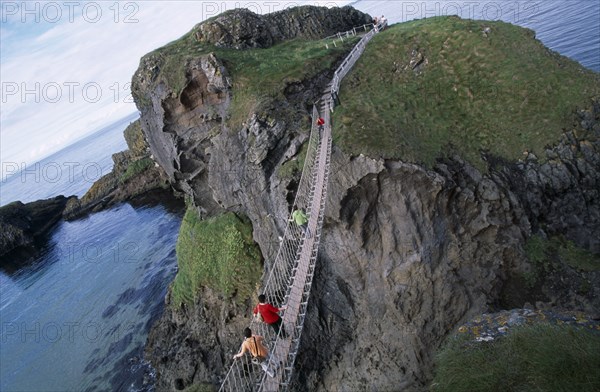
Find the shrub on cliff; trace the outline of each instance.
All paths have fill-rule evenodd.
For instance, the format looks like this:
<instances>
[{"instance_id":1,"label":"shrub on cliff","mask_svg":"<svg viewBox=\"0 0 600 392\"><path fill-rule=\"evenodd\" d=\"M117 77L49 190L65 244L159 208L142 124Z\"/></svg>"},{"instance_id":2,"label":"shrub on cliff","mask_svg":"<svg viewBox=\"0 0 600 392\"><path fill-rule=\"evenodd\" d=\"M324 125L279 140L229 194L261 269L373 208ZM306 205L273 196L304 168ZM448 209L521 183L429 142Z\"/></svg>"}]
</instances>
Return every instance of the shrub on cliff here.
<instances>
[{"instance_id":1,"label":"shrub on cliff","mask_svg":"<svg viewBox=\"0 0 600 392\"><path fill-rule=\"evenodd\" d=\"M183 303L191 304L195 302L199 289L204 286L209 287L220 292L227 297L235 295L241 298L249 297L256 288L262 272L261 255L259 248L253 241L252 234L252 227L248 219L238 217L235 213L228 213L206 220L201 220L194 208L188 208L181 226L176 248L179 269L172 286L172 304L178 306Z\"/></svg>"},{"instance_id":2,"label":"shrub on cliff","mask_svg":"<svg viewBox=\"0 0 600 392\"><path fill-rule=\"evenodd\" d=\"M463 338L452 338L437 356L437 370L431 389L436 392L495 391L600 391L600 336L598 332L570 326L556 326L548 324L518 327L506 336L493 341L476 343L467 341Z\"/></svg>"},{"instance_id":3,"label":"shrub on cliff","mask_svg":"<svg viewBox=\"0 0 600 392\"><path fill-rule=\"evenodd\" d=\"M146 157L130 163L124 173L120 176L119 181L122 183L126 182L130 179L135 177L146 170L154 166L154 162L150 158Z\"/></svg>"}]
</instances>

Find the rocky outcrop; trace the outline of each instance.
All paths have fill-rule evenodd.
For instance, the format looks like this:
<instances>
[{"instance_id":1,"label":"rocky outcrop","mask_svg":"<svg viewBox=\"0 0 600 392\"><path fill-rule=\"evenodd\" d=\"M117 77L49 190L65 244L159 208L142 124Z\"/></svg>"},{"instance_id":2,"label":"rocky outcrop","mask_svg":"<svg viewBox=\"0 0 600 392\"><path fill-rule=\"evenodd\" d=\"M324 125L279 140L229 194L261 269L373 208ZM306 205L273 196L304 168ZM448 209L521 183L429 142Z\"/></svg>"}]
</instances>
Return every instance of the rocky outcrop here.
<instances>
[{"instance_id":1,"label":"rocky outcrop","mask_svg":"<svg viewBox=\"0 0 600 392\"><path fill-rule=\"evenodd\" d=\"M431 170L401 161L349 155L334 147L322 246L291 390L424 390L431 379L434 353L446 336L464 321L499 305L510 283L530 270L524 250L525 240L535 232L561 233L587 249L596 250L600 204L597 191L600 150L598 143L598 111L596 105L560 143L549 149L548 161L528 159L513 164L488 156L489 173L483 173L456 155L442 160ZM327 73L299 84L285 100L266 103L267 110L250 112L240 128L230 128L225 120L233 94L229 72L215 55L205 55L188 61L184 66L185 82L181 91L159 76L158 58L144 57L134 78L134 95L142 113L141 124L153 155L165 171L173 187L182 192L205 216L231 210L249 216L268 268L275 256L299 176L280 177L281 166L297 157L306 137L307 103L319 97L327 81ZM218 383L240 341L241 327L247 324L251 305L246 298L226 298L205 289L194 309L169 307L151 332L146 353L158 372L157 390L181 389L196 383ZM238 11L239 20L212 19L197 38L238 48L270 46L272 36L259 17ZM566 290L564 301L578 307L596 308L597 300ZM250 29L249 37L234 37L236 22ZM511 301L515 303L529 301L532 293L525 290ZM540 301L553 302L547 296Z\"/></svg>"},{"instance_id":2,"label":"rocky outcrop","mask_svg":"<svg viewBox=\"0 0 600 392\"><path fill-rule=\"evenodd\" d=\"M41 240L44 235L62 218L62 214L68 202L74 198L67 198L63 196L59 196L52 199L42 200L25 204L19 201L11 203L0 208L0 261L2 264L12 258L11 255L20 250L34 249L37 241Z\"/></svg>"},{"instance_id":3,"label":"rocky outcrop","mask_svg":"<svg viewBox=\"0 0 600 392\"><path fill-rule=\"evenodd\" d=\"M340 8L336 7L330 8L310 6L304 6L264 15L258 15L247 9L238 9L229 11L197 25L192 31L195 38L198 42L223 47L239 49L258 48L267 48L283 41L296 38L317 39L352 29L354 27L372 23L371 17L351 7Z\"/></svg>"},{"instance_id":4,"label":"rocky outcrop","mask_svg":"<svg viewBox=\"0 0 600 392\"><path fill-rule=\"evenodd\" d=\"M231 108L232 96L232 79L222 61L212 53L181 61L176 75L164 73L171 68L170 61L162 52L153 52L142 59L132 81L132 92L141 114L142 128L154 159L165 172L174 188L194 200L194 204L206 213L223 209L219 198L215 198L209 184L211 157L215 152L214 144L234 143L226 132L235 132L239 130L227 130L226 121ZM201 23L192 30L192 35L202 42L218 46L239 48L266 47L290 38L319 38L335 32L348 30L370 21L370 17L350 7L338 8L309 7L295 8L264 16L257 15L245 9L237 9ZM248 140L239 140L243 145L249 140L258 146L250 148L258 153L251 165L259 165L265 159L269 159L266 176L280 162L284 154L295 154L298 141L287 151L293 135L285 132L286 128L291 130L306 114L306 102L316 101L320 88L311 89L311 85L323 86L328 78L324 74L308 82L309 86L300 85L291 87L285 94L294 102L280 102L259 113L249 113L249 120L238 135ZM298 106L301 114L276 123L272 114L285 108L298 113ZM260 143L270 142L276 138L278 145L275 155L267 157ZM249 174L241 183L260 181L260 173L253 174ZM264 128L269 129L261 135L256 134ZM240 161L236 159L231 164L239 166Z\"/></svg>"},{"instance_id":5,"label":"rocky outcrop","mask_svg":"<svg viewBox=\"0 0 600 392\"><path fill-rule=\"evenodd\" d=\"M231 100L230 90L231 82L226 69L214 55L206 55L191 61L186 68L188 82L179 96L175 95L171 87L161 81L155 88L154 81L146 72L153 67L154 57L144 58L134 77L134 89L149 96L150 105L141 107L142 114L141 121L145 136L155 160L165 172L171 182L181 185L181 190L190 195L207 193L200 189L191 189L197 178L206 178L207 148L210 144L210 139L215 133L219 133ZM204 198L198 205L213 204L211 198Z\"/></svg>"},{"instance_id":6,"label":"rocky outcrop","mask_svg":"<svg viewBox=\"0 0 600 392\"><path fill-rule=\"evenodd\" d=\"M534 232L542 231L552 233L562 233L582 247L600 253L600 173L600 158L598 151L600 144L600 98L592 103L590 108L580 111L576 117L576 127L564 133L561 142L553 146L548 146L545 152L545 156L540 159L531 153L526 153L524 159L515 163L499 162L492 157L493 179L498 182L506 183L517 195L522 202Z\"/></svg>"},{"instance_id":7,"label":"rocky outcrop","mask_svg":"<svg viewBox=\"0 0 600 392\"><path fill-rule=\"evenodd\" d=\"M128 126L123 133L129 149L112 155L114 165L112 171L97 180L81 199L75 198L69 200L64 212L65 219L72 220L91 212L100 211L120 202L128 201L140 196L144 196L151 191L163 192L169 199L168 182L163 170L153 161L147 144L142 132L139 119Z\"/></svg>"}]
</instances>

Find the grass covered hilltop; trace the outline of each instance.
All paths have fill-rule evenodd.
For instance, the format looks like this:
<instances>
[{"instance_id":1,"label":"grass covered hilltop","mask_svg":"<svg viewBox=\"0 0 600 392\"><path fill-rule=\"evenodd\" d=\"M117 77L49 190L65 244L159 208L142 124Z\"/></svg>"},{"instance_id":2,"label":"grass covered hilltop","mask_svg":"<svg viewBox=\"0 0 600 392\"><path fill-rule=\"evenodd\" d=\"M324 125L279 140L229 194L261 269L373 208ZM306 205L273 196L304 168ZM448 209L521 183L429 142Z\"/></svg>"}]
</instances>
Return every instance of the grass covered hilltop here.
<instances>
[{"instance_id":1,"label":"grass covered hilltop","mask_svg":"<svg viewBox=\"0 0 600 392\"><path fill-rule=\"evenodd\" d=\"M342 104L334 114L334 141L350 153L393 158L431 165L436 158L449 151L456 152L476 166L483 167L480 150L511 160L519 159L525 151L541 152L546 144L558 141L563 129L572 127L573 110L590 106L590 97L600 95L600 78L598 74L585 69L578 63L549 50L534 38L533 31L502 22L464 20L456 17L437 17L394 25L374 38L352 72L343 82L340 95Z\"/></svg>"}]
</instances>

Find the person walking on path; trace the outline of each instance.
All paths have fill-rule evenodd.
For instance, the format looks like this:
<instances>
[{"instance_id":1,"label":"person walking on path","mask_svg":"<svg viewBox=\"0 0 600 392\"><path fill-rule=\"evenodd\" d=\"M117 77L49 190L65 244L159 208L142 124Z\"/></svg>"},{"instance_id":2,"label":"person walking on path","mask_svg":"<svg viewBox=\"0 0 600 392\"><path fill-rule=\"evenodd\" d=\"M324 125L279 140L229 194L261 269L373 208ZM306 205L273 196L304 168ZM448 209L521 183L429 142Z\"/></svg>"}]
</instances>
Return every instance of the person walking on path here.
<instances>
[{"instance_id":1,"label":"person walking on path","mask_svg":"<svg viewBox=\"0 0 600 392\"><path fill-rule=\"evenodd\" d=\"M233 356L234 360L243 356L246 352L250 352L253 358L253 363L255 358L260 364L262 368L270 377L274 377L274 373L268 369L268 365L269 355L268 348L264 344L264 338L259 335L253 335L251 329L247 327L244 331L244 340L241 349L239 353Z\"/></svg>"},{"instance_id":2,"label":"person walking on path","mask_svg":"<svg viewBox=\"0 0 600 392\"><path fill-rule=\"evenodd\" d=\"M254 307L253 313L255 316L259 313L265 323L271 326L274 330L276 334L281 333L282 338L286 338L287 336L285 329L283 325L282 320L278 313L282 310L286 310L286 306L278 308L266 302L266 296L262 294L258 296L259 303Z\"/></svg>"},{"instance_id":3,"label":"person walking on path","mask_svg":"<svg viewBox=\"0 0 600 392\"><path fill-rule=\"evenodd\" d=\"M297 226L301 227L307 234L307 238L311 238L311 233L308 227L308 219L306 215L302 209L296 209L292 214L292 218L289 220L295 222Z\"/></svg>"},{"instance_id":4,"label":"person walking on path","mask_svg":"<svg viewBox=\"0 0 600 392\"><path fill-rule=\"evenodd\" d=\"M385 29L387 25L387 20L384 15L382 15L379 21L381 25L381 30L385 30Z\"/></svg>"}]
</instances>

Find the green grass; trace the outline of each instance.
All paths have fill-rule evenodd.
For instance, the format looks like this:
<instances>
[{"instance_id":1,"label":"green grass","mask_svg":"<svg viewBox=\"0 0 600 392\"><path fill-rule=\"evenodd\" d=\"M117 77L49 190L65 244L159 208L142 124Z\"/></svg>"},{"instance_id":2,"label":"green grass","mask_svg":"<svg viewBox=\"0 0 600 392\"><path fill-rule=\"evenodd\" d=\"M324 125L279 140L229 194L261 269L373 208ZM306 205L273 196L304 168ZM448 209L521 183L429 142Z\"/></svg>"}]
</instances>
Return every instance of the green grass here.
<instances>
[{"instance_id":1,"label":"green grass","mask_svg":"<svg viewBox=\"0 0 600 392\"><path fill-rule=\"evenodd\" d=\"M309 80L325 70L333 68L333 64L351 50L352 46L357 42L359 38L352 38L337 47L326 48L323 41L313 41L298 39L285 42L266 49L237 50L233 49L218 49L214 51L217 57L223 60L227 69L231 72L233 79L233 103L231 123L235 125L245 120L250 112L260 109L270 102L283 99L285 88L289 85Z\"/></svg>"},{"instance_id":2,"label":"green grass","mask_svg":"<svg viewBox=\"0 0 600 392\"><path fill-rule=\"evenodd\" d=\"M452 338L437 355L435 377L430 391L450 392L487 391L560 391L564 392L577 391L600 391L600 337L598 333L570 326L554 326L549 323L515 328L506 336L488 343L483 342L479 343L467 342L464 337Z\"/></svg>"},{"instance_id":3,"label":"green grass","mask_svg":"<svg viewBox=\"0 0 600 392\"><path fill-rule=\"evenodd\" d=\"M323 71L332 68L334 63L350 51L354 43L358 41L357 37L346 40L343 44L327 49L323 41L319 40L314 41L302 39L290 40L265 49L260 48L243 50L220 48L197 42L192 31L179 39L146 55L157 60L159 73L156 81L165 80L178 96L188 82L185 72L187 62L202 55L213 53L224 63L233 80L233 99L229 122L231 126L237 126L247 119L249 113L260 110L273 101L281 99L287 86L311 79ZM142 96L137 99L143 101Z\"/></svg>"},{"instance_id":4,"label":"green grass","mask_svg":"<svg viewBox=\"0 0 600 392\"><path fill-rule=\"evenodd\" d=\"M261 255L259 248L254 242L252 236L252 226L247 218L241 218L233 213L228 213L206 220L201 220L193 208L188 208L182 222L176 248L179 269L172 286L172 305L177 306L183 303L192 304L196 301L198 292L201 287L210 287L228 297L235 295L244 299L250 296L256 289L262 272Z\"/></svg>"},{"instance_id":5,"label":"green grass","mask_svg":"<svg viewBox=\"0 0 600 392\"><path fill-rule=\"evenodd\" d=\"M580 271L590 272L595 271L600 271L600 256L578 247L571 241L565 241L559 249L558 251L559 257L567 263L571 267Z\"/></svg>"},{"instance_id":6,"label":"green grass","mask_svg":"<svg viewBox=\"0 0 600 392\"><path fill-rule=\"evenodd\" d=\"M146 157L133 162L129 164L126 170L119 179L119 182L124 183L153 166L154 162L149 158Z\"/></svg>"},{"instance_id":7,"label":"green grass","mask_svg":"<svg viewBox=\"0 0 600 392\"><path fill-rule=\"evenodd\" d=\"M450 153L457 153L481 169L485 167L480 155L482 150L513 161L520 158L526 149L539 155L547 144L558 141L563 129L570 129L573 124L573 110L590 106L590 97L600 95L600 76L575 62L551 52L534 39L532 31L501 22L462 20L455 17L437 17L399 24L374 37L354 69L342 83L340 95L342 105L334 113L334 141L350 154L399 159L431 166L436 159ZM413 49L422 53L429 62L417 73L408 67ZM487 39L482 34L485 25L493 30Z\"/></svg>"},{"instance_id":8,"label":"green grass","mask_svg":"<svg viewBox=\"0 0 600 392\"><path fill-rule=\"evenodd\" d=\"M600 271L600 255L597 255L577 246L574 242L568 240L561 236L554 236L547 239L537 235L533 235L527 241L525 245L526 255L531 262L547 269L557 261L564 263L575 269L582 271Z\"/></svg>"},{"instance_id":9,"label":"green grass","mask_svg":"<svg viewBox=\"0 0 600 392\"><path fill-rule=\"evenodd\" d=\"M527 284L531 289L537 283L540 277L562 267L568 266L580 272L585 272L600 271L600 256L579 247L574 243L561 236L554 236L549 238L545 238L539 235L533 235L527 241L524 248L527 258L531 262L532 270L524 276Z\"/></svg>"},{"instance_id":10,"label":"green grass","mask_svg":"<svg viewBox=\"0 0 600 392\"><path fill-rule=\"evenodd\" d=\"M538 235L532 235L527 241L525 245L525 251L528 258L532 262L536 264L542 264L546 260L548 256L547 254L549 246L549 241Z\"/></svg>"}]
</instances>

